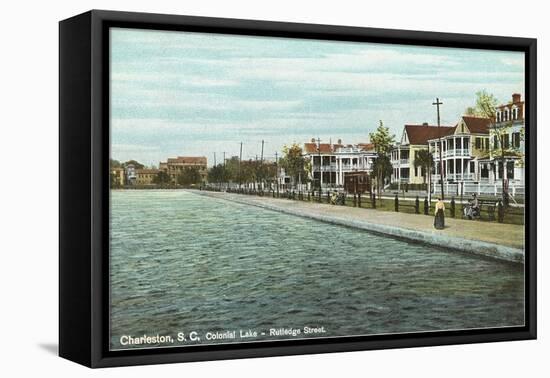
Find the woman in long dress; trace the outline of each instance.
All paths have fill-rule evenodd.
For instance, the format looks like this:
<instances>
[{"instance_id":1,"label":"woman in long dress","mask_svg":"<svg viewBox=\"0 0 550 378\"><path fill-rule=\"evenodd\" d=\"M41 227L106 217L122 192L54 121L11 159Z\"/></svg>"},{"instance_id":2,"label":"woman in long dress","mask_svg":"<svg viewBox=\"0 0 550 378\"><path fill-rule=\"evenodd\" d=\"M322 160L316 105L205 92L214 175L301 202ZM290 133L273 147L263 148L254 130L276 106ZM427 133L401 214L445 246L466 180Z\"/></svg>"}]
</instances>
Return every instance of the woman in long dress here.
<instances>
[{"instance_id":1,"label":"woman in long dress","mask_svg":"<svg viewBox=\"0 0 550 378\"><path fill-rule=\"evenodd\" d=\"M439 197L436 203L435 208L435 212L434 227L437 229L444 229L445 225L445 217L444 212L445 208L444 203Z\"/></svg>"}]
</instances>

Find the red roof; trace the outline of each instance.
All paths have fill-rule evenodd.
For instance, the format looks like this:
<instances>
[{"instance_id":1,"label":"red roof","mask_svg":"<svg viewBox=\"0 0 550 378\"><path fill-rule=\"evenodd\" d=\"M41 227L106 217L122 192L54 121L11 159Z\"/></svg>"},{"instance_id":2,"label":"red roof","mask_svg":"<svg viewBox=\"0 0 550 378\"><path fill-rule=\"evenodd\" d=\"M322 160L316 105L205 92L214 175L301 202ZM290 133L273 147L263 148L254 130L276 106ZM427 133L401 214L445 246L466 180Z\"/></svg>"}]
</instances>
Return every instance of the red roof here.
<instances>
[{"instance_id":1,"label":"red roof","mask_svg":"<svg viewBox=\"0 0 550 378\"><path fill-rule=\"evenodd\" d=\"M448 135L452 134L457 126L433 126L423 124L425 125L405 125L405 130L410 144L415 145L427 145L429 140L434 139Z\"/></svg>"},{"instance_id":2,"label":"red roof","mask_svg":"<svg viewBox=\"0 0 550 378\"><path fill-rule=\"evenodd\" d=\"M183 156L179 156L176 158L168 158L167 161L169 163L193 164L202 164L206 165L207 163L207 158L205 157L201 157Z\"/></svg>"},{"instance_id":3,"label":"red roof","mask_svg":"<svg viewBox=\"0 0 550 378\"><path fill-rule=\"evenodd\" d=\"M372 151L376 148L375 147L373 143L358 143L358 146L361 147L362 150L367 151Z\"/></svg>"},{"instance_id":4,"label":"red roof","mask_svg":"<svg viewBox=\"0 0 550 378\"><path fill-rule=\"evenodd\" d=\"M318 144L316 143L304 143L304 152L310 154L314 153L318 153ZM321 143L320 146L320 152L325 154L329 154L333 152L333 150L332 146L328 143Z\"/></svg>"},{"instance_id":5,"label":"red roof","mask_svg":"<svg viewBox=\"0 0 550 378\"><path fill-rule=\"evenodd\" d=\"M477 117L471 116L462 116L463 119L470 132L476 134L489 134L489 127L492 121L488 118Z\"/></svg>"},{"instance_id":6,"label":"red roof","mask_svg":"<svg viewBox=\"0 0 550 378\"><path fill-rule=\"evenodd\" d=\"M159 170L157 169L136 169L136 174L155 174L159 172Z\"/></svg>"}]
</instances>

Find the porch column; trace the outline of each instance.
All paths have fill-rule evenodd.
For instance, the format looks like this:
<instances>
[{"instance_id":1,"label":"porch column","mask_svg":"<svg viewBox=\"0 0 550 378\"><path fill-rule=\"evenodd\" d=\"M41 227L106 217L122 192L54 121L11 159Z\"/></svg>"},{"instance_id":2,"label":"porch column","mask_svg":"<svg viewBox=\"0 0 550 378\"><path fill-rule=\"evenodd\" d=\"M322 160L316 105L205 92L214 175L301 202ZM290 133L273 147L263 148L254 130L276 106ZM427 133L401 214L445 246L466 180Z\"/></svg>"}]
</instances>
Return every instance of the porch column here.
<instances>
[{"instance_id":1,"label":"porch column","mask_svg":"<svg viewBox=\"0 0 550 378\"><path fill-rule=\"evenodd\" d=\"M322 189L323 179L323 175L322 177L323 171L322 172L323 160L323 156L321 155L320 159L319 172L320 182L320 186Z\"/></svg>"},{"instance_id":2,"label":"porch column","mask_svg":"<svg viewBox=\"0 0 550 378\"><path fill-rule=\"evenodd\" d=\"M343 181L343 168L342 163L343 165L342 159L343 158L339 157L339 173L338 171L339 179L339 185L343 186L344 182Z\"/></svg>"}]
</instances>

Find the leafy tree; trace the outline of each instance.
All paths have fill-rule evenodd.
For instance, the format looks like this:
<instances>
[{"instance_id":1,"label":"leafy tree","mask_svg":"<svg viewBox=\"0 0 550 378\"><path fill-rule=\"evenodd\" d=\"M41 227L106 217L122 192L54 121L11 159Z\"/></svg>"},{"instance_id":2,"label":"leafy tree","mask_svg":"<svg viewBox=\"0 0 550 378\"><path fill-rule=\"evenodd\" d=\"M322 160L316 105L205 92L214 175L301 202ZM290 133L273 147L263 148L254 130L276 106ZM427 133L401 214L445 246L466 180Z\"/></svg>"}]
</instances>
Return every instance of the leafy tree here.
<instances>
[{"instance_id":1,"label":"leafy tree","mask_svg":"<svg viewBox=\"0 0 550 378\"><path fill-rule=\"evenodd\" d=\"M241 161L241 176L242 183L254 183L257 181L258 173L258 168L260 163L256 160L249 159L248 161Z\"/></svg>"},{"instance_id":2,"label":"leafy tree","mask_svg":"<svg viewBox=\"0 0 550 378\"><path fill-rule=\"evenodd\" d=\"M392 171L391 161L389 155L395 142L395 136L391 134L388 127L384 126L383 121L379 120L379 125L375 132L369 134L370 142L374 144L375 151L377 152L377 158L374 163L372 175L376 178L377 185L377 192L379 199L381 196L381 189L383 186L384 180L391 175Z\"/></svg>"},{"instance_id":3,"label":"leafy tree","mask_svg":"<svg viewBox=\"0 0 550 378\"><path fill-rule=\"evenodd\" d=\"M133 164L135 169L143 169L145 166L137 161L135 160L129 160L122 164L122 167L125 168L132 164L132 166Z\"/></svg>"},{"instance_id":4,"label":"leafy tree","mask_svg":"<svg viewBox=\"0 0 550 378\"><path fill-rule=\"evenodd\" d=\"M113 168L122 168L122 166L120 162L120 161L114 159L110 159L110 166L111 170Z\"/></svg>"},{"instance_id":5,"label":"leafy tree","mask_svg":"<svg viewBox=\"0 0 550 378\"><path fill-rule=\"evenodd\" d=\"M177 177L177 183L180 185L187 186L196 184L200 184L202 180L202 177L198 168L194 167L185 167L185 168Z\"/></svg>"},{"instance_id":6,"label":"leafy tree","mask_svg":"<svg viewBox=\"0 0 550 378\"><path fill-rule=\"evenodd\" d=\"M116 174L113 172L111 172L110 175L110 187L113 188L118 188L121 186Z\"/></svg>"},{"instance_id":7,"label":"leafy tree","mask_svg":"<svg viewBox=\"0 0 550 378\"><path fill-rule=\"evenodd\" d=\"M381 188L385 179L386 178L391 176L393 169L389 155L379 155L375 160L373 164L373 170L371 175L376 179L377 185L377 189L378 197L380 198L381 193Z\"/></svg>"},{"instance_id":8,"label":"leafy tree","mask_svg":"<svg viewBox=\"0 0 550 378\"><path fill-rule=\"evenodd\" d=\"M493 94L489 93L484 89L484 90L476 92L476 99L475 106L467 108L466 111L468 115L489 118L493 120L495 119L496 112L496 108L499 102L497 98Z\"/></svg>"},{"instance_id":9,"label":"leafy tree","mask_svg":"<svg viewBox=\"0 0 550 378\"><path fill-rule=\"evenodd\" d=\"M169 184L171 180L169 174L163 170L162 170L157 173L157 175L153 178L152 182L155 184L162 186Z\"/></svg>"},{"instance_id":10,"label":"leafy tree","mask_svg":"<svg viewBox=\"0 0 550 378\"><path fill-rule=\"evenodd\" d=\"M226 160L225 168L226 172L226 176L227 180L237 182L242 181L241 177L240 176L241 172L240 172L242 167L239 161L239 157L238 156L234 156L229 159Z\"/></svg>"},{"instance_id":11,"label":"leafy tree","mask_svg":"<svg viewBox=\"0 0 550 378\"><path fill-rule=\"evenodd\" d=\"M299 144L294 143L290 146L286 145L283 148L283 156L279 161L279 165L284 169L286 174L291 177L293 185L295 185L299 182L303 183L307 182L308 174L306 169L307 167L307 163L305 158L303 155L303 151Z\"/></svg>"},{"instance_id":12,"label":"leafy tree","mask_svg":"<svg viewBox=\"0 0 550 378\"><path fill-rule=\"evenodd\" d=\"M475 116L476 114L476 108L474 107L467 107L465 111L465 115L471 116Z\"/></svg>"},{"instance_id":13,"label":"leafy tree","mask_svg":"<svg viewBox=\"0 0 550 378\"><path fill-rule=\"evenodd\" d=\"M426 184L426 176L431 174L431 169L434 165L434 160L432 155L428 149L422 149L417 152L414 161L414 166L416 170L420 166L424 172L427 172L423 176L423 183Z\"/></svg>"},{"instance_id":14,"label":"leafy tree","mask_svg":"<svg viewBox=\"0 0 550 378\"><path fill-rule=\"evenodd\" d=\"M490 132L492 139L490 146L490 154L497 157L502 168L502 197L503 203L506 207L509 202L509 195L508 190L504 176L504 170L506 170L506 156L514 155L519 156L519 151L509 140L510 131L513 125L513 119L496 124L496 109L499 102L494 95L489 93L485 89L476 93L476 102L474 115L491 119L493 123L491 127ZM521 132L523 135L524 131L522 128Z\"/></svg>"},{"instance_id":15,"label":"leafy tree","mask_svg":"<svg viewBox=\"0 0 550 378\"><path fill-rule=\"evenodd\" d=\"M212 183L216 183L220 184L223 182L227 182L229 177L229 176L228 172L226 168L223 164L218 164L218 165L211 167L208 172L208 181Z\"/></svg>"}]
</instances>

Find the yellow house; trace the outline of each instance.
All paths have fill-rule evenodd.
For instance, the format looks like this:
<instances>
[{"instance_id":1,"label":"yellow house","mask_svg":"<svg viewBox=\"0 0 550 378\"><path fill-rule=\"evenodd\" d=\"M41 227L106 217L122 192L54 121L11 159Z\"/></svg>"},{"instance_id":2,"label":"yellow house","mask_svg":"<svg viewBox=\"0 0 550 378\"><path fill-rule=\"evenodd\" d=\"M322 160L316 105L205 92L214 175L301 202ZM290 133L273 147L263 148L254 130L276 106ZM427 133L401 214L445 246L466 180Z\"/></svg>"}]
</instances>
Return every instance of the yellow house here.
<instances>
[{"instance_id":1,"label":"yellow house","mask_svg":"<svg viewBox=\"0 0 550 378\"><path fill-rule=\"evenodd\" d=\"M124 184L124 169L119 167L115 168L111 168L111 174L113 178L113 183L112 181L113 186L118 187L122 187Z\"/></svg>"},{"instance_id":2,"label":"yellow house","mask_svg":"<svg viewBox=\"0 0 550 378\"><path fill-rule=\"evenodd\" d=\"M174 158L168 158L166 162L159 162L159 169L165 171L170 177L172 183L176 183L178 175L179 175L187 168L197 168L202 178L202 182L206 182L207 176L207 158L203 156L202 157L186 156L181 156Z\"/></svg>"},{"instance_id":3,"label":"yellow house","mask_svg":"<svg viewBox=\"0 0 550 378\"><path fill-rule=\"evenodd\" d=\"M453 182L461 182L468 181L477 182L488 173L483 166L479 164L479 160L487 158L490 150L490 143L489 132L491 121L489 118L476 117L472 116L463 116L454 128L453 132L442 137L442 154L444 181ZM435 165L435 169L433 177L434 182L439 180L439 144L438 139L432 138L429 141L430 151L434 155Z\"/></svg>"},{"instance_id":4,"label":"yellow house","mask_svg":"<svg viewBox=\"0 0 550 378\"><path fill-rule=\"evenodd\" d=\"M393 183L399 182L407 184L422 184L427 182L427 174L421 166L415 167L415 160L420 150L428 150L429 146L428 141L435 138L443 137L450 134L454 131L455 127L451 126L435 126L425 123L421 125L405 125L402 136L399 143L392 149L391 156L391 162L393 167L392 178Z\"/></svg>"},{"instance_id":5,"label":"yellow house","mask_svg":"<svg viewBox=\"0 0 550 378\"><path fill-rule=\"evenodd\" d=\"M152 185L154 179L157 175L159 171L158 169L136 169L135 172L136 178L135 180L135 184L140 185Z\"/></svg>"}]
</instances>

